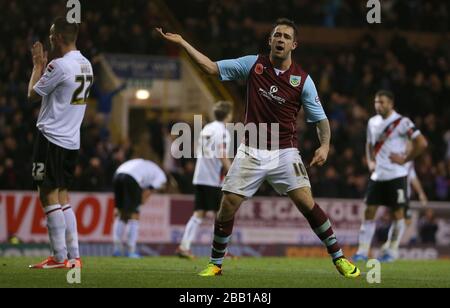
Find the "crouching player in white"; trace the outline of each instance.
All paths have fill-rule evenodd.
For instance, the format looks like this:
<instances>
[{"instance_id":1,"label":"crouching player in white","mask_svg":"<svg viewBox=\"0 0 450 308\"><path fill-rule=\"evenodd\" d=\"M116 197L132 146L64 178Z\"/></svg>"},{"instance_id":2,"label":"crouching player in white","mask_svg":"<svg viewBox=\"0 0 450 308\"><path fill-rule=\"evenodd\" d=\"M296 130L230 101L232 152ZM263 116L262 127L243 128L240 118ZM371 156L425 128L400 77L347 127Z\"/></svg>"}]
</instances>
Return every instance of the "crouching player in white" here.
<instances>
[{"instance_id":1,"label":"crouching player in white","mask_svg":"<svg viewBox=\"0 0 450 308\"><path fill-rule=\"evenodd\" d=\"M385 262L395 260L398 256L398 250L405 227L405 208L408 203L407 187L408 163L423 153L427 146L427 141L410 119L403 117L394 110L394 97L391 92L382 90L376 93L374 104L377 115L371 118L368 122L366 152L369 169L372 173L369 181L366 199L365 219L360 230L358 251L352 260L357 261L363 261L368 259L369 250L376 226L375 217L378 206L382 205L390 208L394 220L389 230L389 244L380 260ZM407 152L407 145L410 139L413 147Z\"/></svg>"},{"instance_id":2,"label":"crouching player in white","mask_svg":"<svg viewBox=\"0 0 450 308\"><path fill-rule=\"evenodd\" d=\"M163 170L157 165L154 162L142 159L134 159L121 164L114 175L113 184L116 211L116 217L113 228L113 235L114 251L113 256L117 257L125 255L130 258L139 258L140 256L136 249L139 231L139 207L146 202L154 190L162 190L167 180L166 176ZM123 244L124 236L126 237L126 252Z\"/></svg>"},{"instance_id":3,"label":"crouching player in white","mask_svg":"<svg viewBox=\"0 0 450 308\"><path fill-rule=\"evenodd\" d=\"M80 146L80 127L85 114L87 97L93 82L93 71L90 62L77 50L75 45L78 33L78 25L68 23L65 18L59 17L52 25L50 31L50 40L52 53L56 58L46 66L47 58L40 42L35 43L32 50L33 62L34 66L28 89L28 97L31 102L37 101L42 98L42 103L37 122L37 133L34 147L32 176L38 187L40 200L43 206L47 219L47 224L51 247L53 255L42 262L29 267L36 269L45 269L69 267L81 268L76 219L69 203L68 190L72 181Z\"/></svg>"},{"instance_id":4,"label":"crouching player in white","mask_svg":"<svg viewBox=\"0 0 450 308\"><path fill-rule=\"evenodd\" d=\"M214 107L214 111L215 121L206 125L201 132L197 145L197 159L193 182L195 186L195 204L194 213L187 224L182 239L181 243L176 252L179 257L190 259L194 257L191 251L191 244L194 239L203 220L208 212L213 212L215 215L219 209L222 196L222 190L223 180L230 167L231 163L227 156L228 151L231 138L230 134L226 128L226 123L230 122L232 117L232 105L228 102L223 101L217 103Z\"/></svg>"}]
</instances>

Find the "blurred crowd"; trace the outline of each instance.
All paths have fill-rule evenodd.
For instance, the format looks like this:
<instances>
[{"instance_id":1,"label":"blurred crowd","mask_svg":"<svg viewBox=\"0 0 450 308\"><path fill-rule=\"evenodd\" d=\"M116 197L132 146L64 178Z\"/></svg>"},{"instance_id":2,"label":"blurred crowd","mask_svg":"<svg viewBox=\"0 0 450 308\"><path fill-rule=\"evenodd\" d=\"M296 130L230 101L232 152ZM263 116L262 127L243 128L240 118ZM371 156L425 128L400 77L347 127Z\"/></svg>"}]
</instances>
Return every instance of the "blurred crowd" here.
<instances>
[{"instance_id":1,"label":"blurred crowd","mask_svg":"<svg viewBox=\"0 0 450 308\"><path fill-rule=\"evenodd\" d=\"M367 120L374 115L373 101L375 92L380 89L388 89L394 92L396 99L396 109L404 115L410 117L427 138L430 144L428 151L417 161L416 170L430 200L450 200L450 110L448 100L450 92L450 40L444 39L435 50L422 49L410 45L407 40L399 35L394 36L388 47L380 47L374 38L367 34L356 46L318 47L301 45L294 55L296 59L310 74L315 82L331 124L333 140L328 165L322 169L313 168L309 170L315 196L327 197L360 198L364 196L368 175L364 152ZM172 0L168 4L182 23L185 34L196 34L192 39L197 41L206 54L215 60L267 52L267 34L259 29L268 23L272 24L279 16L290 17L303 25L312 25L330 27L367 27L366 16L367 12L366 1L318 1L300 0L277 2L257 0L235 1L212 1L198 0L180 3ZM448 34L450 5L442 1L403 1L382 1L382 22L376 29L400 29L414 31L428 31ZM299 120L300 150L306 161L310 160L318 144L315 129ZM259 194L276 194L265 184ZM245 93L245 82L238 83L243 102Z\"/></svg>"},{"instance_id":2,"label":"blurred crowd","mask_svg":"<svg viewBox=\"0 0 450 308\"><path fill-rule=\"evenodd\" d=\"M261 23L272 22L281 16L295 20L302 25L306 25L326 27L340 27L359 28L368 26L367 15L373 5L367 6L369 1L361 0L289 0L277 1L255 0L229 0L225 1L215 0L194 0L188 1L168 0L168 6L182 19L185 26L195 28L197 37L206 38L212 38L216 35L225 41L224 36L228 35L231 37L234 32L241 33L254 23ZM449 31L450 4L446 1L434 0L381 0L380 10L381 22L376 29L393 29L444 33Z\"/></svg>"},{"instance_id":3,"label":"blurred crowd","mask_svg":"<svg viewBox=\"0 0 450 308\"><path fill-rule=\"evenodd\" d=\"M48 34L52 20L57 16L66 16L66 1L61 0L55 1L44 0L28 1L16 1L0 0L0 10L2 14L0 21L0 35L3 39L0 48L0 189L33 189L31 174L31 157L36 130L35 125L41 104L31 104L26 101L27 89L32 67L31 55L29 51L33 42L40 40L49 49ZM153 30L155 26L164 25L157 7L152 0L133 0L134 5L120 1L82 1L82 20L77 47L93 62L97 55L105 53L165 54L170 53L170 46L165 45L161 40L156 41L156 35ZM119 144L112 144L105 120L106 114L98 113L87 113L81 129L82 143L80 159L75 172L74 190L89 191L105 191L111 188L112 175L119 164L132 156L132 146L128 139ZM91 96L97 100L104 100L100 91L92 91Z\"/></svg>"},{"instance_id":4,"label":"blurred crowd","mask_svg":"<svg viewBox=\"0 0 450 308\"><path fill-rule=\"evenodd\" d=\"M430 142L430 149L416 162L416 169L430 200L450 200L450 109L448 105L450 86L450 44L441 44L436 50L425 50L411 46L401 37L395 37L387 48L380 48L371 36L367 36L356 46L336 49L302 46L295 56L314 79L331 124L333 140L328 163L325 167L308 169L315 195L321 197L362 198L365 191L368 175L364 152L367 119L373 115L373 94L381 87L395 92L398 111L412 119ZM7 12L0 20L0 33L5 43L0 45L0 158L0 189L33 189L31 178L31 156L39 104L29 104L26 99L27 85L32 66L29 48L34 40L46 41L52 16L62 15L65 9L65 1L12 1L0 0L0 11ZM358 27L360 18L354 17L366 13L365 1L318 1L298 0L277 2L256 0L238 1L170 0L165 2L180 20L186 32L193 36L203 50L214 59L228 58L265 51L266 39L255 34L255 23L272 22L276 17L288 15L309 25ZM172 45L163 43L152 30L156 26L168 27L153 1L133 0L134 5L120 1L83 1L83 14L78 48L90 59L101 53L164 54L177 54L177 49ZM118 165L131 157L139 145L126 140L117 145L112 143L105 119L106 113L88 113L82 127L82 150L75 174L76 178L74 190L87 191L108 191L111 187L112 176ZM404 29L430 31L448 31L448 4L443 1L392 1L383 1L382 9L389 5L393 8L382 25L388 29L393 24ZM154 158L171 176L180 193L191 193L193 189L191 181L195 164L193 160L175 160L169 156L170 139L170 123L162 123L159 115L148 121L148 137L142 141ZM311 159L318 144L314 127L299 121L300 149L306 163ZM276 193L265 184L258 194L270 195ZM241 82L237 87L246 94ZM92 93L92 99L99 99L96 93ZM402 13L406 6L409 14Z\"/></svg>"}]
</instances>

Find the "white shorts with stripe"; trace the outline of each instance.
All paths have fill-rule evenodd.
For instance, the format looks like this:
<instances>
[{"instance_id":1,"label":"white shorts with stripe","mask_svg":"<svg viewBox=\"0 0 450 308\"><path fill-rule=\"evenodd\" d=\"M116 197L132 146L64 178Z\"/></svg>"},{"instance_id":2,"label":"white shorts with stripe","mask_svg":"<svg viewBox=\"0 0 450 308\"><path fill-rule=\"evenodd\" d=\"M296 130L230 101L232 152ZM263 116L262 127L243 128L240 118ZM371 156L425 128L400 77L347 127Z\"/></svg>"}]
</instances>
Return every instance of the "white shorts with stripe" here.
<instances>
[{"instance_id":1,"label":"white shorts with stripe","mask_svg":"<svg viewBox=\"0 0 450 308\"><path fill-rule=\"evenodd\" d=\"M223 191L237 194L249 198L254 195L265 180L280 194L284 196L287 192L304 187L311 187L307 172L300 155L298 149L294 148L275 150L261 150L249 147L241 144L237 152L237 154L224 181Z\"/></svg>"}]
</instances>

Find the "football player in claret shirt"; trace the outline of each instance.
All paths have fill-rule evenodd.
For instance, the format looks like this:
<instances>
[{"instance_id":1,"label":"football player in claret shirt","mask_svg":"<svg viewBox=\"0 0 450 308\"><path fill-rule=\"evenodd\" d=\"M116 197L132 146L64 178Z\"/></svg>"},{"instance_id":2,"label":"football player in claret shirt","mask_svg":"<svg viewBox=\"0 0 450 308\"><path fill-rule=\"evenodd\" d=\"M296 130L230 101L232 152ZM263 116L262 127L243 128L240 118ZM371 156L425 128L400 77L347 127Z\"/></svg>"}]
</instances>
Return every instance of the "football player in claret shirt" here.
<instances>
[{"instance_id":1,"label":"football player in claret shirt","mask_svg":"<svg viewBox=\"0 0 450 308\"><path fill-rule=\"evenodd\" d=\"M343 276L352 278L360 275L360 270L346 259L339 245L327 215L313 199L309 178L299 153L296 125L297 115L303 106L308 122L315 122L321 146L317 149L309 166L321 166L326 162L329 150L331 136L329 123L323 109L312 78L293 60L291 55L298 45L297 36L298 32L295 23L287 19L279 19L274 26L269 37L270 55L250 55L235 59L214 62L194 48L178 34L164 33L161 28L156 30L167 40L179 44L208 74L215 75L222 81L242 79L247 81L247 96L245 124L253 124L259 127L265 124L268 129L260 129L256 138L246 138L239 148L236 156L225 178L221 206L215 221L214 236L210 261L207 267L198 275L205 276L214 276L222 274L222 265L227 246L231 238L235 214L244 200L253 196L265 180L279 193L288 196L308 221L311 227L326 247L337 269ZM274 123L278 125L278 135L271 129ZM261 147L261 133L263 138L267 147ZM272 143L274 134L278 142Z\"/></svg>"}]
</instances>

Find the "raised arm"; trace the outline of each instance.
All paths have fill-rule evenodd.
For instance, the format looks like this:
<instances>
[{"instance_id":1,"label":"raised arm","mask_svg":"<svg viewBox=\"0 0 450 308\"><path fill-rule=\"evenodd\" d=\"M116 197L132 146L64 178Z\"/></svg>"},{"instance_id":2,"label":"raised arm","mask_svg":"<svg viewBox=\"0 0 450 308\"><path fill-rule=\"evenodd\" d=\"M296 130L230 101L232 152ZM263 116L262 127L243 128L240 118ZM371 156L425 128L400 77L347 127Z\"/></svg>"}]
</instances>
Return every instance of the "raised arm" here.
<instances>
[{"instance_id":1,"label":"raised arm","mask_svg":"<svg viewBox=\"0 0 450 308\"><path fill-rule=\"evenodd\" d=\"M184 48L189 55L193 58L196 63L198 63L205 72L212 75L219 75L219 70L217 64L211 60L206 56L197 50L190 44L182 38L182 36L178 34L168 33L164 33L161 28L156 28L156 31L160 33L163 38L180 46Z\"/></svg>"},{"instance_id":2,"label":"raised arm","mask_svg":"<svg viewBox=\"0 0 450 308\"><path fill-rule=\"evenodd\" d=\"M34 102L40 99L41 97L33 88L42 76L45 68L47 64L47 53L43 51L43 46L40 42L36 42L31 49L33 61L33 69L31 77L29 82L28 89L28 99L30 102Z\"/></svg>"}]
</instances>

